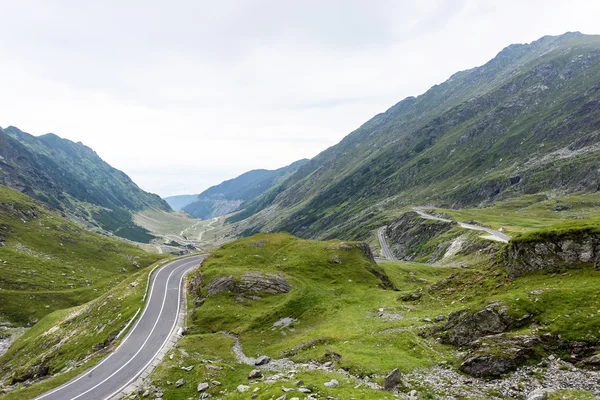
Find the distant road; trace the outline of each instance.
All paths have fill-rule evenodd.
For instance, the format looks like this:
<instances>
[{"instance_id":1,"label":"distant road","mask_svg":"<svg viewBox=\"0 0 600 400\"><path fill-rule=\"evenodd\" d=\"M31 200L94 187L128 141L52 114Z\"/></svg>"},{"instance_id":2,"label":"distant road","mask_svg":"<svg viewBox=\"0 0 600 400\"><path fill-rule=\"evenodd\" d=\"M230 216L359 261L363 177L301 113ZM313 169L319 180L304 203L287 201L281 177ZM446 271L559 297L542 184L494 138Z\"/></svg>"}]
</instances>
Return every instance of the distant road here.
<instances>
[{"instance_id":1,"label":"distant road","mask_svg":"<svg viewBox=\"0 0 600 400\"><path fill-rule=\"evenodd\" d=\"M144 311L124 340L114 352L107 356L104 360L81 375L58 388L36 398L40 400L103 400L112 398L137 379L152 362L174 332L179 315L183 280L186 273L197 266L207 256L199 255L174 261L160 268L154 275L151 281L150 292Z\"/></svg>"},{"instance_id":2,"label":"distant road","mask_svg":"<svg viewBox=\"0 0 600 400\"><path fill-rule=\"evenodd\" d=\"M389 248L385 237L385 233L387 228L387 226L383 226L385 227L381 227L378 231L378 236L380 244L382 254L387 261L395 261L395 258Z\"/></svg>"},{"instance_id":3,"label":"distant road","mask_svg":"<svg viewBox=\"0 0 600 400\"><path fill-rule=\"evenodd\" d=\"M459 226L468 229L486 232L489 234L481 237L491 240L499 241L506 243L510 241L510 237L498 231L488 228L470 224L459 222L457 222ZM448 219L433 216L424 212L417 208L413 210L423 218L426 219L436 220L446 222L455 222L455 221Z\"/></svg>"}]
</instances>

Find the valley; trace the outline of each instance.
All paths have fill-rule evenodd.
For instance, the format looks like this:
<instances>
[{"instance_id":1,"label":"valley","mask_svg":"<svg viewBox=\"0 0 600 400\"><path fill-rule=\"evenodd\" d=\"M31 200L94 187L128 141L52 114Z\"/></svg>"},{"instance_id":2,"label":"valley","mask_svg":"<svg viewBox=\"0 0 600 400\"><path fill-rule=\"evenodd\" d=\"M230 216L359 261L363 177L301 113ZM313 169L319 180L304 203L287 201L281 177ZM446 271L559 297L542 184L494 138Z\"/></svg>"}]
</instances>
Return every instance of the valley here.
<instances>
[{"instance_id":1,"label":"valley","mask_svg":"<svg viewBox=\"0 0 600 400\"><path fill-rule=\"evenodd\" d=\"M283 400L336 399L505 399L544 400L600 399L600 36L570 32L506 47L484 65L460 72L416 97L408 97L369 120L334 145L315 155L276 169L254 169L200 192L199 187L165 199L141 189L129 176L108 164L91 148L53 134L34 136L11 126L0 131L0 400L125 399L133 400L244 399Z\"/></svg>"}]
</instances>

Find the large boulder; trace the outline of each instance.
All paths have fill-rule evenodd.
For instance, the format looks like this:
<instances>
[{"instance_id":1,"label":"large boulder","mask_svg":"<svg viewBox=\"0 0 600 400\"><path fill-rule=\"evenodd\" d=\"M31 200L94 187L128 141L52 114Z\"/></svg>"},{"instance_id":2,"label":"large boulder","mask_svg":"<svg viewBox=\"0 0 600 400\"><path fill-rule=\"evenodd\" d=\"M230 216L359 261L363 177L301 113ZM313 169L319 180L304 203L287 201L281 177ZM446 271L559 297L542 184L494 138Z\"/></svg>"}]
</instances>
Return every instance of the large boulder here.
<instances>
[{"instance_id":1,"label":"large boulder","mask_svg":"<svg viewBox=\"0 0 600 400\"><path fill-rule=\"evenodd\" d=\"M539 355L542 345L540 338L536 336L524 335L511 336L506 334L500 334L486 337L478 340L473 343L467 357L460 367L461 371L476 377L500 377L506 373L516 369L533 358Z\"/></svg>"},{"instance_id":2,"label":"large boulder","mask_svg":"<svg viewBox=\"0 0 600 400\"><path fill-rule=\"evenodd\" d=\"M258 272L247 272L237 279L232 276L222 276L214 278L207 286L208 297L221 292L233 292L242 293L249 292L278 294L279 293L286 293L291 290L291 286L282 274L265 274Z\"/></svg>"},{"instance_id":3,"label":"large boulder","mask_svg":"<svg viewBox=\"0 0 600 400\"><path fill-rule=\"evenodd\" d=\"M447 324L441 327L435 327L433 333L444 331L440 336L440 341L445 344L450 344L460 347L466 346L478 339L485 336L499 334L525 325L531 317L529 314L515 315L516 313L511 313L503 303L498 302L489 305L480 311L474 312L463 310L451 313L448 318Z\"/></svg>"}]
</instances>

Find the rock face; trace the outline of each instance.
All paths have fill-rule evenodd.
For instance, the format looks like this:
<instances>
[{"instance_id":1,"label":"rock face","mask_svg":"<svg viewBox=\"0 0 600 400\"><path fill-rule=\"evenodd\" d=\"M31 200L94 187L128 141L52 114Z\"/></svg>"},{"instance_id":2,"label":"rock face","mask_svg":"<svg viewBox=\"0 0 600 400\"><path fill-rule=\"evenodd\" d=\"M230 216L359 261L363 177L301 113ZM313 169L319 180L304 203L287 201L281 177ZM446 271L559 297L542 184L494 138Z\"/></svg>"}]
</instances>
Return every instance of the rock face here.
<instances>
[{"instance_id":1,"label":"rock face","mask_svg":"<svg viewBox=\"0 0 600 400\"><path fill-rule=\"evenodd\" d=\"M291 286L282 274L265 274L258 272L248 272L241 276L239 280L232 276L226 277L222 276L213 279L207 286L208 296L212 296L223 291L240 293L249 292L257 292L277 294L280 293L286 293L291 290Z\"/></svg>"},{"instance_id":2,"label":"rock face","mask_svg":"<svg viewBox=\"0 0 600 400\"><path fill-rule=\"evenodd\" d=\"M404 214L398 219L392 222L387 229L387 235L389 239L391 250L398 259L410 261L420 256L427 255L428 252L422 250L419 245L429 241L435 237L451 229L457 223L453 222L446 222L422 219L416 212L411 211ZM433 262L442 258L446 251L446 247L437 249L433 249L429 262Z\"/></svg>"},{"instance_id":3,"label":"rock face","mask_svg":"<svg viewBox=\"0 0 600 400\"><path fill-rule=\"evenodd\" d=\"M339 247L341 250L345 250L347 251L355 249L359 249L363 254L364 256L370 260L370 261L375 262L375 259L370 247L365 243L363 242L359 242L361 243L355 243L350 245L345 243L341 243Z\"/></svg>"},{"instance_id":4,"label":"rock face","mask_svg":"<svg viewBox=\"0 0 600 400\"><path fill-rule=\"evenodd\" d=\"M470 354L460 367L461 371L476 377L498 377L506 373L514 370L538 354L538 349L541 345L541 341L538 337L527 335L509 336L505 334L491 336L477 340L472 345Z\"/></svg>"},{"instance_id":5,"label":"rock face","mask_svg":"<svg viewBox=\"0 0 600 400\"><path fill-rule=\"evenodd\" d=\"M434 328L434 333L437 331L444 331L440 338L441 343L450 344L460 347L466 346L478 339L485 336L497 334L522 326L526 323L530 316L526 314L519 317L510 314L505 306L501 303L494 303L477 312L471 312L464 310L451 313L448 318L448 322L445 326Z\"/></svg>"},{"instance_id":6,"label":"rock face","mask_svg":"<svg viewBox=\"0 0 600 400\"><path fill-rule=\"evenodd\" d=\"M594 267L600 259L600 233L589 230L582 230L565 233L549 233L533 240L514 240L510 245L506 247L501 256L501 260L506 270L513 278L534 271L559 271L565 269L587 267Z\"/></svg>"}]
</instances>

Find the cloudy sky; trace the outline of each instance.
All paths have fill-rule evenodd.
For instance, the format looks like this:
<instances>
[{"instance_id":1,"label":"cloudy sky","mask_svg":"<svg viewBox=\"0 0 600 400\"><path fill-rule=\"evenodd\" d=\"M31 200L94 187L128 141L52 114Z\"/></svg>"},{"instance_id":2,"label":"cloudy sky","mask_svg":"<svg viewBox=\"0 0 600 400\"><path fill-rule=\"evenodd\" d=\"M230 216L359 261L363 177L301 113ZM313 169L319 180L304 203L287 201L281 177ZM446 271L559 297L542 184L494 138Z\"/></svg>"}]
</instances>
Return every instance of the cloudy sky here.
<instances>
[{"instance_id":1,"label":"cloudy sky","mask_svg":"<svg viewBox=\"0 0 600 400\"><path fill-rule=\"evenodd\" d=\"M599 33L600 1L508 0L394 0L264 0L217 1L183 0L158 1L0 0L0 55L0 126L13 125L35 135L51 132L92 147L106 161L130 175L142 188L164 195L195 193L253 168L276 168L301 158L310 158L332 145L375 114L382 112L408 95L418 95L455 72L483 64L508 44L530 42L544 35L578 30L584 33Z\"/></svg>"}]
</instances>

